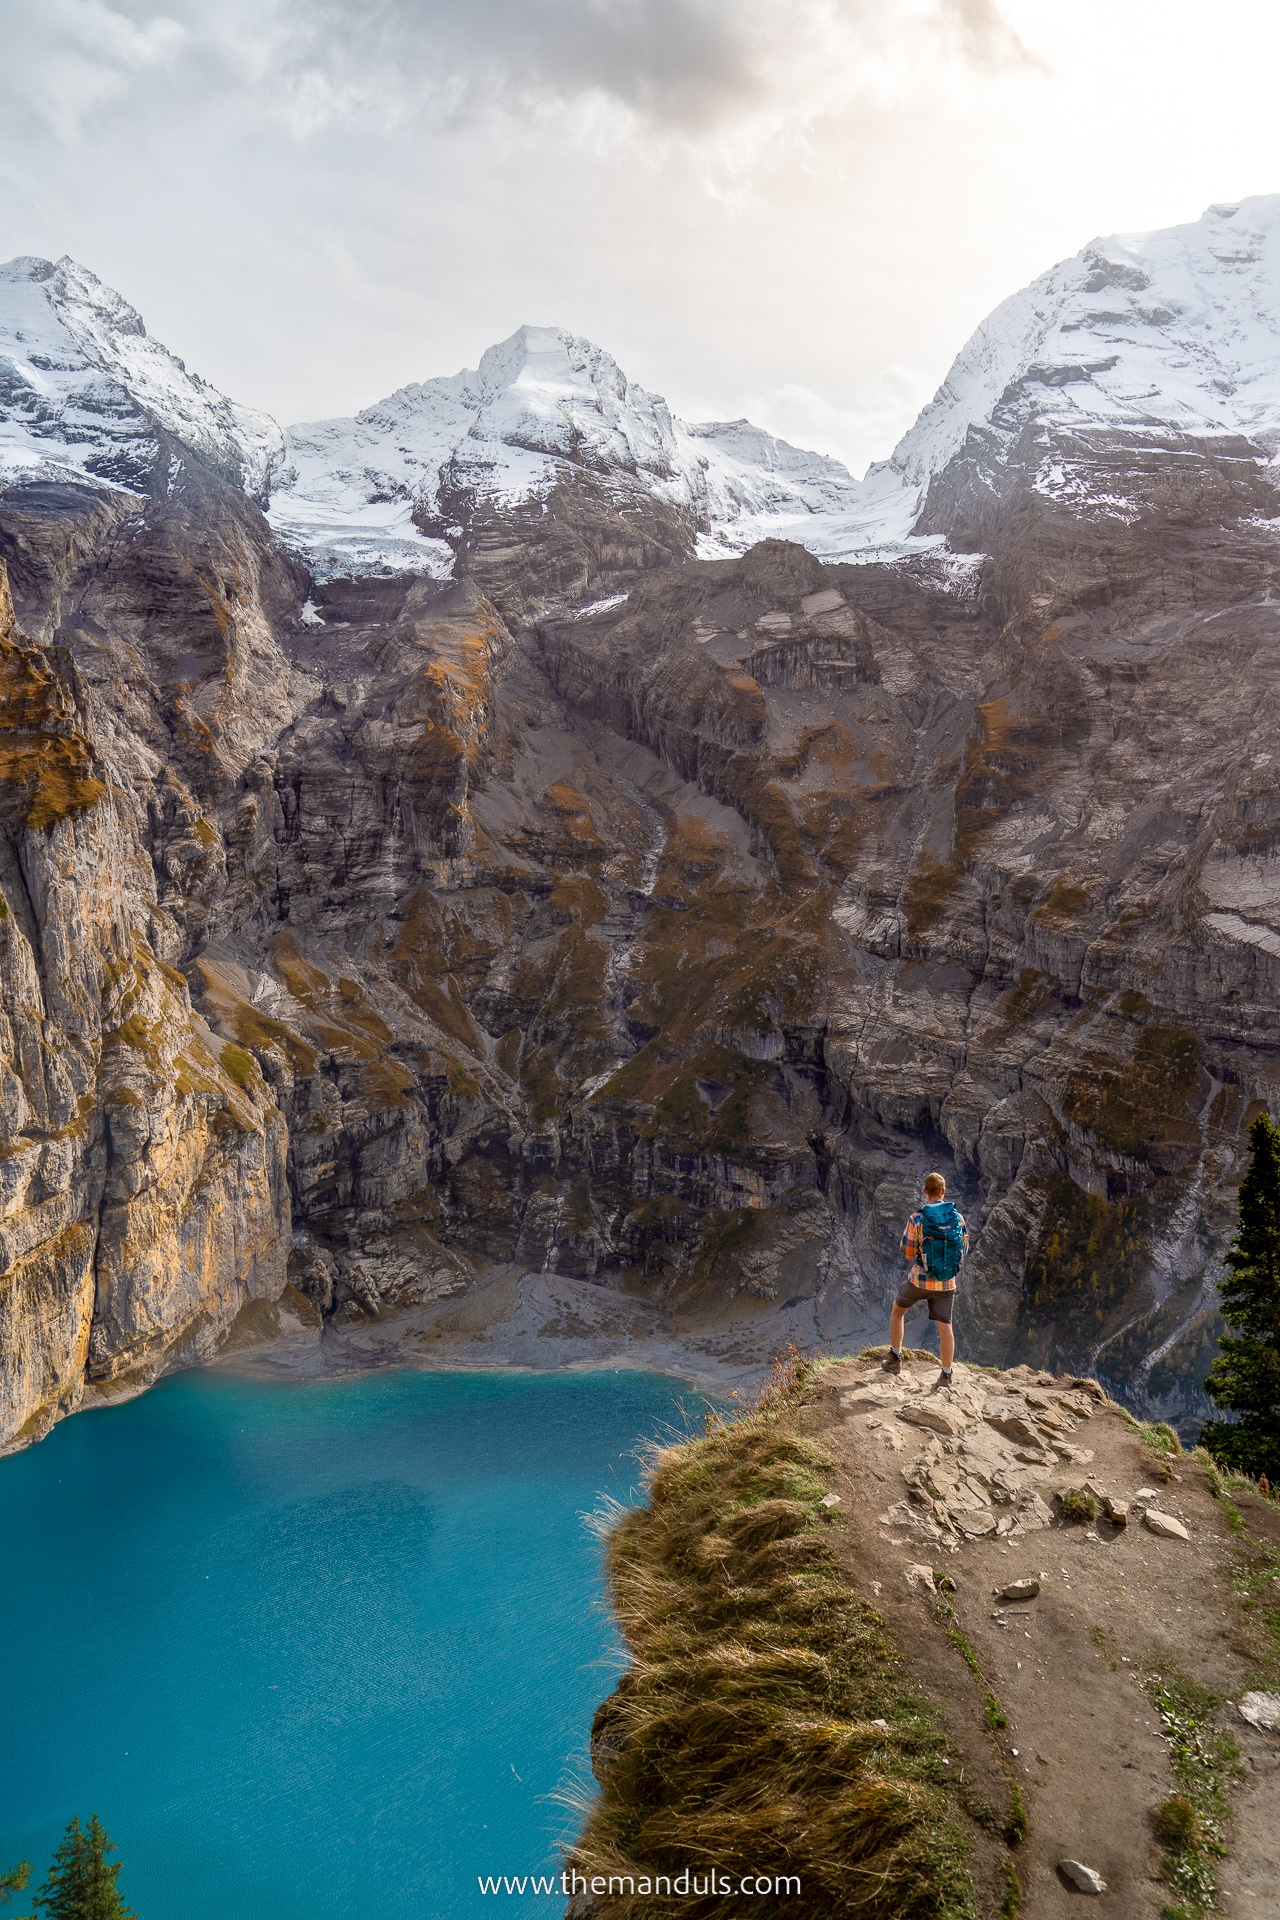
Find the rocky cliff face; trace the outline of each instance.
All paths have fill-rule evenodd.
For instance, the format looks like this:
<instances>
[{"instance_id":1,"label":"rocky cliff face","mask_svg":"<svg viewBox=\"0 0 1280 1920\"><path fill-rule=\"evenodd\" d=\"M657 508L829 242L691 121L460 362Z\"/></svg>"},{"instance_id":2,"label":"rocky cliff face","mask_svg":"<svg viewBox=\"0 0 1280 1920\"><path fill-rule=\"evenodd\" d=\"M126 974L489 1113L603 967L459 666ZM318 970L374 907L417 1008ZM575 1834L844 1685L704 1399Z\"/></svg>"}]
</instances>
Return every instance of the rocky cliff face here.
<instances>
[{"instance_id":1,"label":"rocky cliff face","mask_svg":"<svg viewBox=\"0 0 1280 1920\"><path fill-rule=\"evenodd\" d=\"M433 480L391 561L324 578L291 557L214 428L262 446L210 397L206 440L143 385L114 408L131 457L113 478L85 463L79 400L130 376L128 358L82 326L50 406L38 407L40 367L5 392L39 463L15 457L0 499L0 550L13 591L0 628L3 1410L0 1439L18 1444L85 1399L139 1386L165 1367L286 1325L431 1343L451 1315L482 1341L503 1316L533 1313L546 1349L637 1325L740 1365L786 1336L846 1342L877 1330L900 1265L896 1242L927 1165L942 1165L974 1233L959 1328L970 1355L1096 1373L1136 1406L1193 1421L1214 1336L1213 1295L1250 1110L1275 1101L1280 791L1272 730L1278 501L1262 428L1107 420L1024 367L992 412L868 485L855 517L911 483L915 532L834 562L783 539L706 560L707 496L644 480L654 460L575 462L554 445L532 492ZM751 429L713 429L764 496L783 457ZM817 472L801 476L815 523L846 526ZM625 440L637 393L623 381L607 431ZM642 394L657 439L698 443ZM314 474L287 512L329 512Z\"/></svg>"},{"instance_id":2,"label":"rocky cliff face","mask_svg":"<svg viewBox=\"0 0 1280 1920\"><path fill-rule=\"evenodd\" d=\"M111 563L76 520L76 502L23 499L6 527L24 581L56 587L39 608L48 623L60 609L59 638L38 646L15 620L6 580L0 593L0 750L4 775L0 891L0 1054L3 1108L0 1432L8 1442L37 1438L59 1412L152 1379L165 1366L213 1353L246 1299L278 1296L285 1280L286 1130L277 1102L250 1054L225 1045L197 1012L179 968L203 922L205 898L221 877L224 844L209 812L251 749L254 648L271 646L206 580L175 583L162 522L129 534L111 524ZM166 643L178 628L192 657L203 642L218 656L219 683L202 704L175 676ZM89 609L108 610L109 629Z\"/></svg>"}]
</instances>

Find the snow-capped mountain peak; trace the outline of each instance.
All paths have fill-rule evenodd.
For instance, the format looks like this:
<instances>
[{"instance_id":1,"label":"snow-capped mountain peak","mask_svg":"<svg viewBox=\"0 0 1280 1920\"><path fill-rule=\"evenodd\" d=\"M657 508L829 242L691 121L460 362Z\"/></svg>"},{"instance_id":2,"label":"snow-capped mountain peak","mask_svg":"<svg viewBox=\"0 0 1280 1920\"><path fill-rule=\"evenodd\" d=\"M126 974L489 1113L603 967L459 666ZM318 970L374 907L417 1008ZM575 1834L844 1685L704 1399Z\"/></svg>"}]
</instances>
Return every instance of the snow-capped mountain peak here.
<instances>
[{"instance_id":1,"label":"snow-capped mountain peak","mask_svg":"<svg viewBox=\"0 0 1280 1920\"><path fill-rule=\"evenodd\" d=\"M602 489L620 505L657 501L677 512L704 558L737 552L769 534L798 540L826 559L865 559L944 549L943 536L917 537L916 526L953 524L936 502L959 497L949 481L921 520L931 486L958 460L997 493L1010 473L1070 510L1130 519L1145 510L1136 472L1230 438L1248 441L1258 466L1280 471L1280 194L1211 207L1200 220L1156 232L1099 238L1000 304L961 349L938 392L886 460L857 484L838 462L781 442L746 420L687 424L596 344L562 327L525 325L481 354L477 367L405 386L353 416L289 428L223 397L150 336L133 307L76 262L18 259L0 267L0 485L72 473L82 482L147 489L162 431L262 496L270 484L272 525L321 579L364 571L450 573L463 528L478 514L548 497L561 482Z\"/></svg>"},{"instance_id":2,"label":"snow-capped mountain peak","mask_svg":"<svg viewBox=\"0 0 1280 1920\"><path fill-rule=\"evenodd\" d=\"M838 462L788 446L744 421L685 426L662 398L630 380L608 352L566 329L526 325L484 352L476 368L404 387L354 417L293 426L274 478L271 519L283 538L304 554L318 574L408 568L447 572L453 551L445 538L465 504L507 507L545 494L564 477L587 474L616 489L636 489L688 512L706 553L737 552L782 522L806 521L852 499L855 482Z\"/></svg>"},{"instance_id":3,"label":"snow-capped mountain peak","mask_svg":"<svg viewBox=\"0 0 1280 1920\"><path fill-rule=\"evenodd\" d=\"M56 262L23 256L0 265L0 482L10 485L73 474L81 481L144 490L155 461L157 430L166 432L253 493L261 493L282 441L279 429L269 416L230 401L149 335L137 310L87 269L67 257Z\"/></svg>"},{"instance_id":4,"label":"snow-capped mountain peak","mask_svg":"<svg viewBox=\"0 0 1280 1920\"><path fill-rule=\"evenodd\" d=\"M938 392L897 446L890 460L863 483L880 487L890 521L903 532L915 521L930 483L963 448L972 429L980 429L995 460L1007 453L1029 422L1043 430L1047 453L1036 486L1084 510L1094 505L1125 515L1127 502L1092 484L1080 465L1066 470L1047 445L1051 438L1105 433L1167 441L1170 434L1205 440L1240 434L1269 456L1280 447L1280 194L1211 207L1195 222L1151 232L1098 238L1000 304L965 343Z\"/></svg>"}]
</instances>

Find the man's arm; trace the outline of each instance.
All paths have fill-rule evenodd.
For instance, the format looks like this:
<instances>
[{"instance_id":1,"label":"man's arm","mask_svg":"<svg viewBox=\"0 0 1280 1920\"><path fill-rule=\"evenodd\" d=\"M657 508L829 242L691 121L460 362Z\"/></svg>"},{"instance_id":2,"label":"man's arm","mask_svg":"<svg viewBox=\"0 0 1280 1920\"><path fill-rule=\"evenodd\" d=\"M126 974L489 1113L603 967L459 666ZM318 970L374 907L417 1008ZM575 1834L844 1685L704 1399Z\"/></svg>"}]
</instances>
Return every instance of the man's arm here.
<instances>
[{"instance_id":1,"label":"man's arm","mask_svg":"<svg viewBox=\"0 0 1280 1920\"><path fill-rule=\"evenodd\" d=\"M901 1239L901 1249L908 1263L913 1265L919 1261L921 1252L921 1216L917 1213L910 1217Z\"/></svg>"}]
</instances>

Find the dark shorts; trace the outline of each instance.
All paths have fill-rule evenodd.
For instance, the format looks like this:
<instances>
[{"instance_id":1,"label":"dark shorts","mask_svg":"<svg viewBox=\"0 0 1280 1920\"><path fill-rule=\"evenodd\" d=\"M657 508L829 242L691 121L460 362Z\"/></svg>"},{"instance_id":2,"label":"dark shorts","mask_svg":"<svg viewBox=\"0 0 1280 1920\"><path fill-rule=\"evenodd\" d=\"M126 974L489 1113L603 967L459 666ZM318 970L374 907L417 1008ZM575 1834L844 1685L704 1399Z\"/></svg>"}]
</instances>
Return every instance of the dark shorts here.
<instances>
[{"instance_id":1,"label":"dark shorts","mask_svg":"<svg viewBox=\"0 0 1280 1920\"><path fill-rule=\"evenodd\" d=\"M955 1300L955 1289L943 1291L924 1289L907 1280L901 1287L893 1304L900 1309L908 1309L921 1302L928 1303L930 1320L950 1324L952 1320L953 1305Z\"/></svg>"}]
</instances>

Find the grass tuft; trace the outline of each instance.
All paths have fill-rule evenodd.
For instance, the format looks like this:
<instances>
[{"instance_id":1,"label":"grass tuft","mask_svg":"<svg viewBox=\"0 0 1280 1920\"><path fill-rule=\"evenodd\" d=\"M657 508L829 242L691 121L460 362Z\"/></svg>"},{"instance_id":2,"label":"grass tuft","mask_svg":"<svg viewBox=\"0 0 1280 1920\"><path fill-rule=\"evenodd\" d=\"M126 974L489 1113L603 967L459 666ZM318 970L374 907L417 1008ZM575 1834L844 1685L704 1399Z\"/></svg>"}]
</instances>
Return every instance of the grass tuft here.
<instances>
[{"instance_id":1,"label":"grass tuft","mask_svg":"<svg viewBox=\"0 0 1280 1920\"><path fill-rule=\"evenodd\" d=\"M1013 1861L1006 1857L1001 1864L1005 1885L1000 1908L1001 1920L1018 1920L1022 1905L1022 1888Z\"/></svg>"},{"instance_id":2,"label":"grass tuft","mask_svg":"<svg viewBox=\"0 0 1280 1920\"><path fill-rule=\"evenodd\" d=\"M1029 1819L1018 1781L1010 1773L1008 1780L1011 1799L1011 1813L1006 1829L1006 1837L1011 1845L1017 1845L1024 1838L1029 1826Z\"/></svg>"},{"instance_id":3,"label":"grass tuft","mask_svg":"<svg viewBox=\"0 0 1280 1920\"><path fill-rule=\"evenodd\" d=\"M1180 1792L1165 1801L1155 1816L1156 1831L1165 1855L1165 1875L1176 1896L1175 1904L1164 1909L1163 1920L1206 1920L1217 1911L1216 1861L1226 1855L1224 1833L1231 1814L1225 1788L1243 1777L1239 1748L1209 1719L1220 1697L1180 1674L1169 1671L1149 1676L1144 1687L1159 1715L1169 1749L1171 1770Z\"/></svg>"},{"instance_id":4,"label":"grass tuft","mask_svg":"<svg viewBox=\"0 0 1280 1920\"><path fill-rule=\"evenodd\" d=\"M1255 1641L1253 1684L1266 1689L1280 1685L1280 1550L1252 1534L1239 1507L1229 1496L1230 1492L1258 1493L1257 1483L1237 1471L1222 1468L1203 1450L1197 1449L1194 1457L1205 1469L1211 1490L1240 1546L1233 1579L1234 1594Z\"/></svg>"},{"instance_id":5,"label":"grass tuft","mask_svg":"<svg viewBox=\"0 0 1280 1920\"><path fill-rule=\"evenodd\" d=\"M1087 1489L1065 1489L1060 1496L1060 1505L1064 1519L1070 1523L1091 1524L1096 1520L1098 1509L1096 1497Z\"/></svg>"}]
</instances>

